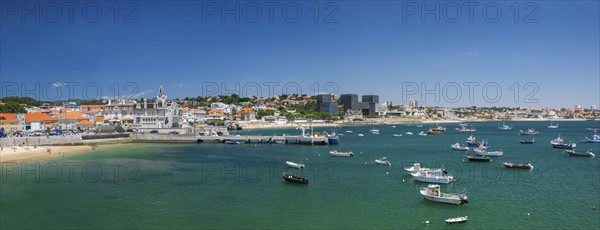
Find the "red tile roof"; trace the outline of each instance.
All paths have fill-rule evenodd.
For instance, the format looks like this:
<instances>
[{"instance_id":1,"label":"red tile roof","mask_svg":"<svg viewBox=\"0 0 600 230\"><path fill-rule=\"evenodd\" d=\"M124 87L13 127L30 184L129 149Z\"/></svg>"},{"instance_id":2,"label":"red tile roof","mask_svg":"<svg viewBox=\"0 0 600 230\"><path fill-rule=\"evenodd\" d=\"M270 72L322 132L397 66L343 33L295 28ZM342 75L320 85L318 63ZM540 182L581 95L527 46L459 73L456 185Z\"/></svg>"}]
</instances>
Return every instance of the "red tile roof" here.
<instances>
[{"instance_id":1,"label":"red tile roof","mask_svg":"<svg viewBox=\"0 0 600 230\"><path fill-rule=\"evenodd\" d=\"M48 115L44 113L39 112L35 112L33 113L29 113L25 114L25 121L28 122L35 122L52 121L57 121L59 120L55 118Z\"/></svg>"},{"instance_id":2,"label":"red tile roof","mask_svg":"<svg viewBox=\"0 0 600 230\"><path fill-rule=\"evenodd\" d=\"M18 121L17 115L13 113L0 113L0 120L13 121Z\"/></svg>"}]
</instances>

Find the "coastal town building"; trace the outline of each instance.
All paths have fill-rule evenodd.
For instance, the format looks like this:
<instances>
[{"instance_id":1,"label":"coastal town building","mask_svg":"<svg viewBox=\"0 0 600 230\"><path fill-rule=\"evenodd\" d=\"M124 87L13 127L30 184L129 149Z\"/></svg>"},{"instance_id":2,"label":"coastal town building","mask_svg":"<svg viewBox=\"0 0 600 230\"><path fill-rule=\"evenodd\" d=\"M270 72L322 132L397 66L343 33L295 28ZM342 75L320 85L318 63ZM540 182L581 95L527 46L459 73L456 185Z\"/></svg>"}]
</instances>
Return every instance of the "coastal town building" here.
<instances>
[{"instance_id":1,"label":"coastal town building","mask_svg":"<svg viewBox=\"0 0 600 230\"><path fill-rule=\"evenodd\" d=\"M338 105L336 101L335 96L332 94L321 94L316 96L318 112L325 112L329 114L333 117L337 117L338 115Z\"/></svg>"},{"instance_id":2,"label":"coastal town building","mask_svg":"<svg viewBox=\"0 0 600 230\"><path fill-rule=\"evenodd\" d=\"M138 129L171 128L180 128L181 112L180 106L174 101L168 101L166 95L162 86L160 86L156 99L152 102L148 102L146 99L141 103L137 103L132 112L134 119L132 126L133 128Z\"/></svg>"}]
</instances>

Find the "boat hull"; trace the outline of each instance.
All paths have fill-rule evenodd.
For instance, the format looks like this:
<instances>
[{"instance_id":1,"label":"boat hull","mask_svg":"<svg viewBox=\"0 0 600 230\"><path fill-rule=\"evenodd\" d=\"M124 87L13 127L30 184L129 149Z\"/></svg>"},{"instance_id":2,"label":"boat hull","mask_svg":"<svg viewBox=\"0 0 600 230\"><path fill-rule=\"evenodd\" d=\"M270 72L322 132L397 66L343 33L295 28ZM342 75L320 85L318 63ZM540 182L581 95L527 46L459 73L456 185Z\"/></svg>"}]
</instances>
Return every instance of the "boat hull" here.
<instances>
[{"instance_id":1,"label":"boat hull","mask_svg":"<svg viewBox=\"0 0 600 230\"><path fill-rule=\"evenodd\" d=\"M293 183L302 184L308 184L309 182L309 180L305 178L296 176L288 173L282 173L282 177L285 181Z\"/></svg>"},{"instance_id":2,"label":"boat hull","mask_svg":"<svg viewBox=\"0 0 600 230\"><path fill-rule=\"evenodd\" d=\"M469 161L484 162L490 162L491 160L490 158L485 156L481 157L467 156L466 156Z\"/></svg>"}]
</instances>

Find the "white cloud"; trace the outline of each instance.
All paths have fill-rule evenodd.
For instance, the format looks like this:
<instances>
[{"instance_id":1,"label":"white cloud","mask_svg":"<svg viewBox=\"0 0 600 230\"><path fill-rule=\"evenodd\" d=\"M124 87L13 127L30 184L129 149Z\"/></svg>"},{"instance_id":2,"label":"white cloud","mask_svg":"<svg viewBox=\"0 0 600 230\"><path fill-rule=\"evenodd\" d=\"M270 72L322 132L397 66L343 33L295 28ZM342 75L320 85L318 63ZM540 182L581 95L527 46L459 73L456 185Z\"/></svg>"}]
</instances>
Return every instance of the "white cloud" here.
<instances>
[{"instance_id":1,"label":"white cloud","mask_svg":"<svg viewBox=\"0 0 600 230\"><path fill-rule=\"evenodd\" d=\"M180 83L181 84L176 84L172 86L178 88L183 88L186 86L184 84Z\"/></svg>"},{"instance_id":2,"label":"white cloud","mask_svg":"<svg viewBox=\"0 0 600 230\"><path fill-rule=\"evenodd\" d=\"M466 53L465 52L464 56L478 56L478 52L471 51Z\"/></svg>"}]
</instances>

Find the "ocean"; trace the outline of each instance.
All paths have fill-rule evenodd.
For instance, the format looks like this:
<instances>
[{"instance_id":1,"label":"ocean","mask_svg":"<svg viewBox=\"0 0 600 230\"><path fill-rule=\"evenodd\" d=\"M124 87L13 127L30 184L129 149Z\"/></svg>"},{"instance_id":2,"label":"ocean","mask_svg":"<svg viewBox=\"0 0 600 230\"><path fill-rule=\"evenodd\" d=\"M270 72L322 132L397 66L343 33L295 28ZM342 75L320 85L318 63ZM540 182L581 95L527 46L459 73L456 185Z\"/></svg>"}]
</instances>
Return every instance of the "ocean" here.
<instances>
[{"instance_id":1,"label":"ocean","mask_svg":"<svg viewBox=\"0 0 600 230\"><path fill-rule=\"evenodd\" d=\"M378 125L381 134L375 136L367 131L373 126L336 127L335 132L342 134L339 145L326 146L261 144L125 144L114 146L101 146L93 152L40 161L2 164L0 188L0 229L107 229L120 228L153 229L161 228L194 229L257 229L315 229L441 229L599 229L600 223L600 144L578 143L581 139L594 133L584 128L600 126L598 121L564 122L557 129L548 129L549 122L510 122L514 130L502 131L497 129L498 123L469 123L478 130L473 134L479 139L489 140L490 150L502 150L505 154L488 162L467 162L463 152L451 150L450 145L457 142L463 144L470 133L455 133L456 124L444 124L449 130L441 135L418 136L418 132L428 130L428 123L421 128L411 125ZM455 182L441 186L442 192L467 194L470 203L458 206L427 201L418 192L426 183L416 182L403 170L418 161L424 167L443 167L456 178ZM549 142L559 135L567 141L577 141L577 151L592 150L597 156L593 158L570 157L561 150L552 148ZM237 130L231 134L283 134L296 135L301 131L294 129ZM285 171L308 178L309 185L292 184L283 180L280 174ZM532 163L534 170L508 169L501 165L505 162ZM468 215L468 223L447 225L444 219ZM329 150L353 151L354 157L331 157ZM536 136L519 136L518 131L533 127L541 132ZM307 167L302 170L285 167L285 161L303 162ZM372 161L387 156L392 166L376 165ZM525 146L517 141L533 138L537 143ZM333 131L332 127L314 128L314 132Z\"/></svg>"}]
</instances>

